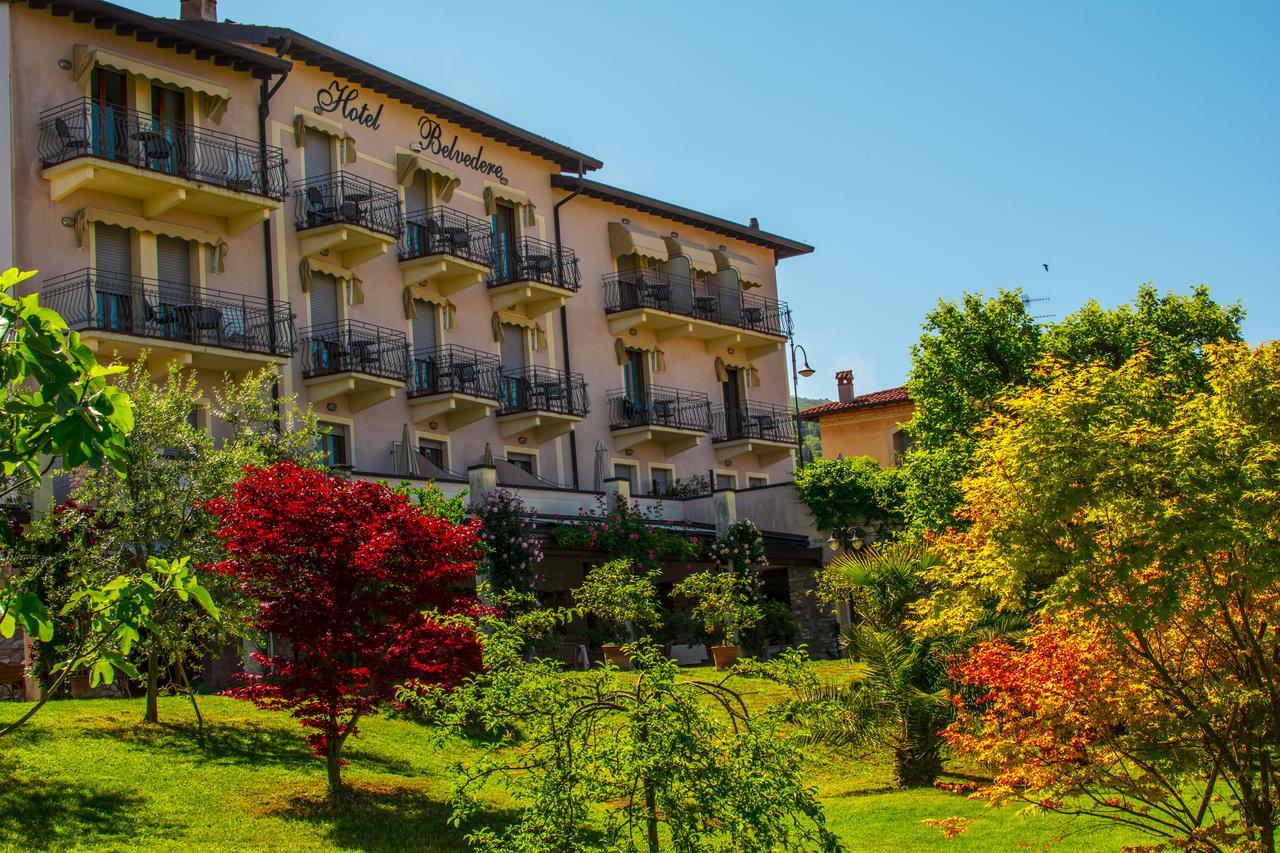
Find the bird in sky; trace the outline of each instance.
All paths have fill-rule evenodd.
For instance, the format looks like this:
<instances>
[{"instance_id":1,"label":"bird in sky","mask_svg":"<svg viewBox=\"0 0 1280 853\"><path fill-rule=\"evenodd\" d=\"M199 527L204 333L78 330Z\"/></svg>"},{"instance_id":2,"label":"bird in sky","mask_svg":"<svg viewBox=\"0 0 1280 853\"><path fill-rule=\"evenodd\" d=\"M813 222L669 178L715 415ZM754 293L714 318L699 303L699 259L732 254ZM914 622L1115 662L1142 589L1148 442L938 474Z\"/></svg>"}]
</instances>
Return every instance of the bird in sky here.
<instances>
[{"instance_id":1,"label":"bird in sky","mask_svg":"<svg viewBox=\"0 0 1280 853\"><path fill-rule=\"evenodd\" d=\"M1042 264L1043 267L1046 272L1050 271L1049 270L1049 265L1047 264Z\"/></svg>"}]
</instances>

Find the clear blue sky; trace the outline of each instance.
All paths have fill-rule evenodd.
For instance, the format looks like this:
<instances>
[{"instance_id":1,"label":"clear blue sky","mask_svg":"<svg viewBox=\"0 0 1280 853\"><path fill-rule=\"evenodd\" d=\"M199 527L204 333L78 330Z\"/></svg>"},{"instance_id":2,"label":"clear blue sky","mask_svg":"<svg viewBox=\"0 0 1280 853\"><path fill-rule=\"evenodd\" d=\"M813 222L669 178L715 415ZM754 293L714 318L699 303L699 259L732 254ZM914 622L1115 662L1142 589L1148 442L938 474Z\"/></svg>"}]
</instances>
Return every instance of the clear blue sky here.
<instances>
[{"instance_id":1,"label":"clear blue sky","mask_svg":"<svg viewBox=\"0 0 1280 853\"><path fill-rule=\"evenodd\" d=\"M419 2L310 0L305 3L220 0L220 17L288 26L606 161L598 179L741 222L757 215L763 228L815 244L816 253L780 265L780 286L818 375L801 383L802 395L833 396L833 370L852 367L860 391L901 383L923 315L940 297L1021 285L1042 302L1036 311L1064 315L1091 297L1107 305L1128 300L1142 281L1181 291L1203 281L1221 301L1244 300L1250 341L1280 336L1280 3L981 3L727 2ZM179 0L122 0L133 8L175 17Z\"/></svg>"}]
</instances>

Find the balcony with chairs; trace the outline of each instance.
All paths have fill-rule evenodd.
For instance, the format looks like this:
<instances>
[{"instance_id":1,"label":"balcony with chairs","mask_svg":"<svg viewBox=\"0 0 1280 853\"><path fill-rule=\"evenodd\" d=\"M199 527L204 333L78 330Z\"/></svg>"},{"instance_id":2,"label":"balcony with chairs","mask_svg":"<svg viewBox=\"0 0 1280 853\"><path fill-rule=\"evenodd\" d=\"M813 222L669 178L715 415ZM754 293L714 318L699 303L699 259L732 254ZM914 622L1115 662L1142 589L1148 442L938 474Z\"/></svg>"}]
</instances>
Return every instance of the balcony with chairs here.
<instances>
[{"instance_id":1,"label":"balcony with chairs","mask_svg":"<svg viewBox=\"0 0 1280 853\"><path fill-rule=\"evenodd\" d=\"M146 350L148 361L159 364L174 361L197 368L237 373L272 364L282 364L294 350L295 337L292 314L288 303L180 283L108 273L90 268L44 280L40 296L41 302L59 313L103 361L115 357L134 361Z\"/></svg>"},{"instance_id":2,"label":"balcony with chairs","mask_svg":"<svg viewBox=\"0 0 1280 853\"><path fill-rule=\"evenodd\" d=\"M495 234L493 249L493 272L488 284L491 303L495 311L513 311L534 319L562 306L580 287L579 263L571 248L557 249L554 244L526 236L506 243Z\"/></svg>"},{"instance_id":3,"label":"balcony with chairs","mask_svg":"<svg viewBox=\"0 0 1280 853\"><path fill-rule=\"evenodd\" d=\"M668 457L698 445L702 437L711 431L711 407L707 395L697 392L660 386L651 386L638 391L622 389L610 390L607 397L610 426L615 445L620 450L625 450L647 441L655 442Z\"/></svg>"},{"instance_id":4,"label":"balcony with chairs","mask_svg":"<svg viewBox=\"0 0 1280 853\"><path fill-rule=\"evenodd\" d=\"M262 147L257 141L80 98L43 111L38 120L38 156L54 202L84 188L142 202L143 217L151 219L176 208L222 217L231 236L265 221L284 199L286 188L283 150L273 146Z\"/></svg>"},{"instance_id":5,"label":"balcony with chairs","mask_svg":"<svg viewBox=\"0 0 1280 853\"><path fill-rule=\"evenodd\" d=\"M773 404L748 401L733 407L716 407L712 412L712 438L717 458L722 464L744 454L756 454L763 466L790 457L797 447L798 435L794 414L785 407Z\"/></svg>"},{"instance_id":6,"label":"balcony with chairs","mask_svg":"<svg viewBox=\"0 0 1280 853\"><path fill-rule=\"evenodd\" d=\"M444 207L434 207L429 209L409 212L405 215L399 250L399 260L405 286L447 298L466 288L479 284L489 275L493 264L491 224L486 220Z\"/></svg>"},{"instance_id":7,"label":"balcony with chairs","mask_svg":"<svg viewBox=\"0 0 1280 853\"><path fill-rule=\"evenodd\" d=\"M682 337L701 339L709 353L728 346L741 346L747 358L752 359L778 351L791 331L790 311L786 303L710 282L646 269L608 274L603 277L605 309L611 334L621 335L632 329L651 331L658 343Z\"/></svg>"},{"instance_id":8,"label":"balcony with chairs","mask_svg":"<svg viewBox=\"0 0 1280 853\"><path fill-rule=\"evenodd\" d=\"M586 383L582 375L540 366L530 366L517 371L503 370L500 377L498 408L498 422L502 437L509 438L522 434L531 435L536 443L546 442L570 431L589 411Z\"/></svg>"},{"instance_id":9,"label":"balcony with chairs","mask_svg":"<svg viewBox=\"0 0 1280 853\"><path fill-rule=\"evenodd\" d=\"M400 331L352 320L303 328L300 334L303 380L310 402L314 404L343 397L353 413L394 397L397 390L404 388L410 377L410 360L406 335Z\"/></svg>"},{"instance_id":10,"label":"balcony with chairs","mask_svg":"<svg viewBox=\"0 0 1280 853\"><path fill-rule=\"evenodd\" d=\"M402 227L400 198L397 190L349 173L337 172L305 180L294 192L295 223L302 256L310 258L319 258L326 253L328 258L339 265L349 269L383 254L399 240Z\"/></svg>"},{"instance_id":11,"label":"balcony with chairs","mask_svg":"<svg viewBox=\"0 0 1280 853\"><path fill-rule=\"evenodd\" d=\"M416 351L413 355L408 397L412 419L416 424L438 419L443 420L448 430L455 430L491 415L497 406L501 391L501 368L498 356L451 344L430 349Z\"/></svg>"}]
</instances>

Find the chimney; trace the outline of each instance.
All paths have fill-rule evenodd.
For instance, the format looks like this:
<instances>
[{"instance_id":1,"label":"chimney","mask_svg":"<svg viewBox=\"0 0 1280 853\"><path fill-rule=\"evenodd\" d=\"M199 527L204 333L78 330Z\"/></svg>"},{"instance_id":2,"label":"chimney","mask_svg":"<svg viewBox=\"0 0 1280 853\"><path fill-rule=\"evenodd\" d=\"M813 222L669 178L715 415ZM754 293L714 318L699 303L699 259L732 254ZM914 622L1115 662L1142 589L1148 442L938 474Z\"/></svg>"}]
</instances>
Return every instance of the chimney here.
<instances>
[{"instance_id":1,"label":"chimney","mask_svg":"<svg viewBox=\"0 0 1280 853\"><path fill-rule=\"evenodd\" d=\"M759 223L758 218L752 216L749 220L749 227L758 230L759 228Z\"/></svg>"},{"instance_id":2,"label":"chimney","mask_svg":"<svg viewBox=\"0 0 1280 853\"><path fill-rule=\"evenodd\" d=\"M217 22L217 0L181 0L180 9L180 18L185 21Z\"/></svg>"},{"instance_id":3,"label":"chimney","mask_svg":"<svg viewBox=\"0 0 1280 853\"><path fill-rule=\"evenodd\" d=\"M850 402L854 396L854 383L852 370L837 371L835 375L839 402L844 403Z\"/></svg>"}]
</instances>

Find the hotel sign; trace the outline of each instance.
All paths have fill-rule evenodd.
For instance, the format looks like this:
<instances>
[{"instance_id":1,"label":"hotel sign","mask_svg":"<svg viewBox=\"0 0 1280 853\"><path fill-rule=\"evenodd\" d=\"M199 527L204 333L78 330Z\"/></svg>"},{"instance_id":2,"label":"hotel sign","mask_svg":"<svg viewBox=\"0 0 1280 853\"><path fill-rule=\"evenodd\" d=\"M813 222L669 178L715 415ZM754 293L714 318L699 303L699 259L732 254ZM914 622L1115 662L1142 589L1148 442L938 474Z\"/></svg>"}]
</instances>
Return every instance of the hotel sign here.
<instances>
[{"instance_id":1,"label":"hotel sign","mask_svg":"<svg viewBox=\"0 0 1280 853\"><path fill-rule=\"evenodd\" d=\"M484 158L484 145L480 145L473 151L466 151L459 147L459 137L455 132L446 142L446 130L440 122L425 114L419 118L418 125L421 150L440 159L454 163L494 178L504 185L509 183L502 166ZM379 130L383 104L372 109L367 101L361 101L361 91L349 83L333 80L328 87L317 90L315 110L318 114L337 113L350 122L375 130Z\"/></svg>"}]
</instances>

